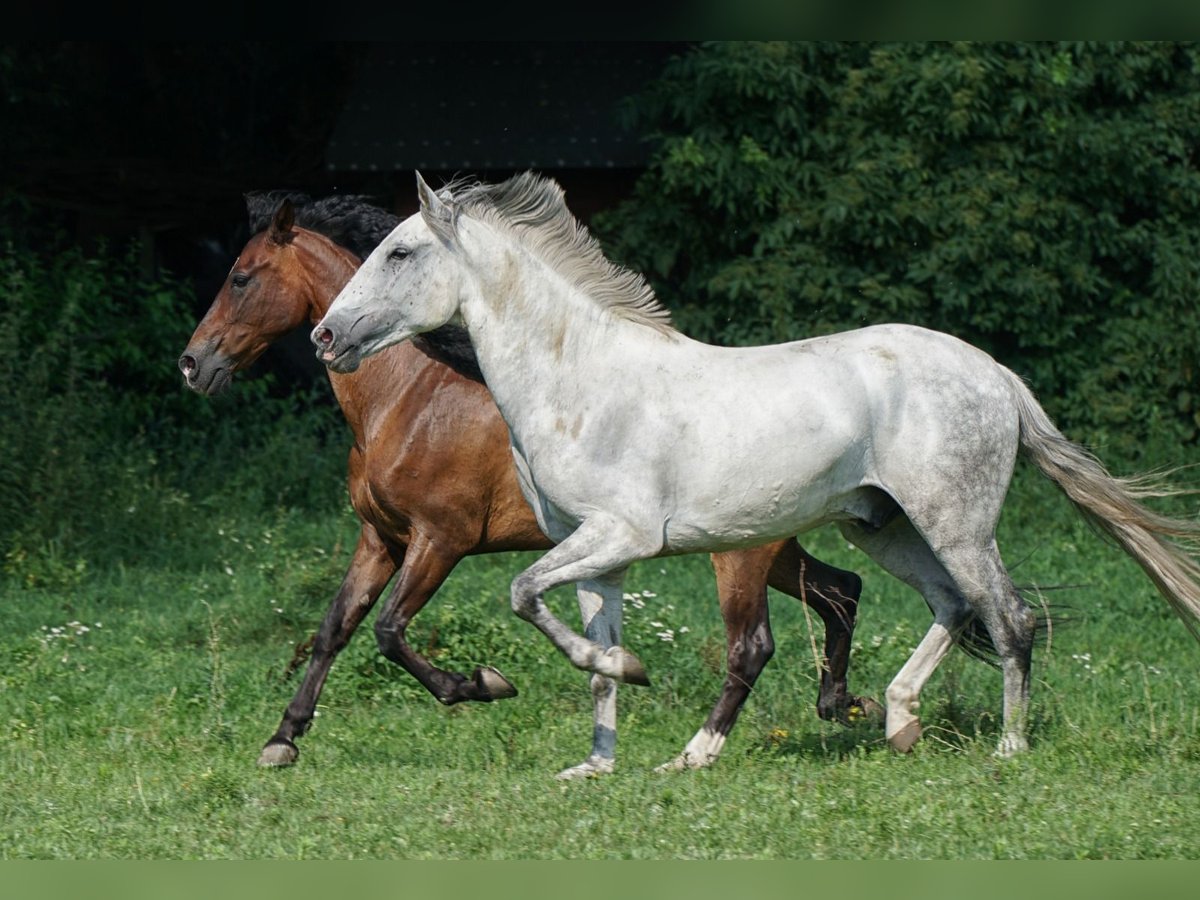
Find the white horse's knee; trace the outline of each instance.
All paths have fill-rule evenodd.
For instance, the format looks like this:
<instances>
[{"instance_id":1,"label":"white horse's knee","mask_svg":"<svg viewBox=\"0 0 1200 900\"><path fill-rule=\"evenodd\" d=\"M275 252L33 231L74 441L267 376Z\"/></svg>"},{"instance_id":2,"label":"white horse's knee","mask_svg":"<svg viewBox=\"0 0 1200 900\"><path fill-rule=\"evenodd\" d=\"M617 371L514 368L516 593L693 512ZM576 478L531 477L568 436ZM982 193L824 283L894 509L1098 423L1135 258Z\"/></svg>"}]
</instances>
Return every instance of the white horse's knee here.
<instances>
[{"instance_id":1,"label":"white horse's knee","mask_svg":"<svg viewBox=\"0 0 1200 900\"><path fill-rule=\"evenodd\" d=\"M615 692L617 687L617 683L614 679L598 673L594 673L590 680L590 685L592 696L595 701L600 701L605 700L612 696Z\"/></svg>"},{"instance_id":2,"label":"white horse's knee","mask_svg":"<svg viewBox=\"0 0 1200 900\"><path fill-rule=\"evenodd\" d=\"M515 579L511 586L510 602L512 611L520 617L526 620L533 620L536 609L536 601L538 593L533 583L533 579L523 573Z\"/></svg>"}]
</instances>

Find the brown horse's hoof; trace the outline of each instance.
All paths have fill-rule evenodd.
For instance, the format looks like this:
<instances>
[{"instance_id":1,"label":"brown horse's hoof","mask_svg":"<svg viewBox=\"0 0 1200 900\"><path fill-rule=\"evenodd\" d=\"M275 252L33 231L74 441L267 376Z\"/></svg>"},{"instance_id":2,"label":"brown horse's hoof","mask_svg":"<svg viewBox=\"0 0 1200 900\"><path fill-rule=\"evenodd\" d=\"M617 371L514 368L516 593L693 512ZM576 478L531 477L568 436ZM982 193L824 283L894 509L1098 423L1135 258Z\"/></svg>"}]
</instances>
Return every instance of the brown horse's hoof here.
<instances>
[{"instance_id":1,"label":"brown horse's hoof","mask_svg":"<svg viewBox=\"0 0 1200 900\"><path fill-rule=\"evenodd\" d=\"M514 685L510 682L493 666L477 667L473 675L473 680L478 688L482 699L490 701L511 698L517 696L518 692Z\"/></svg>"},{"instance_id":2,"label":"brown horse's hoof","mask_svg":"<svg viewBox=\"0 0 1200 900\"><path fill-rule=\"evenodd\" d=\"M883 727L886 716L886 712L883 706L873 699L868 697L854 697L838 717L838 721L844 726L855 726L864 725L874 727Z\"/></svg>"},{"instance_id":3,"label":"brown horse's hoof","mask_svg":"<svg viewBox=\"0 0 1200 900\"><path fill-rule=\"evenodd\" d=\"M265 745L256 764L263 767L286 767L294 764L299 755L299 751L294 744L277 741L272 741Z\"/></svg>"},{"instance_id":4,"label":"brown horse's hoof","mask_svg":"<svg viewBox=\"0 0 1200 900\"><path fill-rule=\"evenodd\" d=\"M890 744L894 750L900 753L906 753L910 752L921 736L922 732L919 721L914 719L888 738Z\"/></svg>"}]
</instances>

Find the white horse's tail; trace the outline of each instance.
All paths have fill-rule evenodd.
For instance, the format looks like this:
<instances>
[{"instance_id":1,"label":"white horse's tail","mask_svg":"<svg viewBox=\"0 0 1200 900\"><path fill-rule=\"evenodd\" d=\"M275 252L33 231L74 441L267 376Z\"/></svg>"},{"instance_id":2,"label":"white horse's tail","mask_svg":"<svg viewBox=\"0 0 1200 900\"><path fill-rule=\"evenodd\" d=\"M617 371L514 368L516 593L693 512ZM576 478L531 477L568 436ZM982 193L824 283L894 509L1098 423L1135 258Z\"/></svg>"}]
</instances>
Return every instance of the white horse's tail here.
<instances>
[{"instance_id":1,"label":"white horse's tail","mask_svg":"<svg viewBox=\"0 0 1200 900\"><path fill-rule=\"evenodd\" d=\"M1189 552L1195 553L1200 535L1200 521L1177 519L1156 513L1139 502L1143 498L1171 496L1189 492L1173 488L1152 475L1123 478L1114 478L1094 456L1062 435L1018 376L1005 370L1012 380L1019 411L1020 439L1028 458L1066 493L1069 498L1100 533L1110 537L1136 560L1196 638L1200 641L1200 564Z\"/></svg>"}]
</instances>

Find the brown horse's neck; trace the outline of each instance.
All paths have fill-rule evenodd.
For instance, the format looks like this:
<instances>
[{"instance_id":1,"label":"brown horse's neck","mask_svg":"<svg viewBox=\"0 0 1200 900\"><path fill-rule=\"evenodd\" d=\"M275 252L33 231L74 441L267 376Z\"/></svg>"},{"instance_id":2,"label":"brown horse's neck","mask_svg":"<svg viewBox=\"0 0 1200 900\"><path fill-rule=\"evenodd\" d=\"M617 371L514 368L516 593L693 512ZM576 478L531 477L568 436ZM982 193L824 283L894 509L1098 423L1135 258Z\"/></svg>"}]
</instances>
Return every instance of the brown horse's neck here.
<instances>
[{"instance_id":1,"label":"brown horse's neck","mask_svg":"<svg viewBox=\"0 0 1200 900\"><path fill-rule=\"evenodd\" d=\"M298 257L301 261L307 289L305 293L308 300L308 321L314 326L326 313L334 299L358 269L362 262L355 254L316 232L307 232L307 240L297 241L296 248Z\"/></svg>"},{"instance_id":2,"label":"brown horse's neck","mask_svg":"<svg viewBox=\"0 0 1200 900\"><path fill-rule=\"evenodd\" d=\"M297 227L298 238L295 243L296 257L301 264L304 296L307 302L307 318L310 328L321 320L337 296L360 266L361 260L353 253L323 235ZM336 399L353 433L356 444L360 447L364 446L370 405L364 394L365 367L357 372L344 375L325 369Z\"/></svg>"},{"instance_id":3,"label":"brown horse's neck","mask_svg":"<svg viewBox=\"0 0 1200 900\"><path fill-rule=\"evenodd\" d=\"M326 370L337 401L354 436L354 442L363 452L371 443L380 423L391 416L397 405L413 401L408 390L425 391L432 381L421 376L437 371L435 382L463 377L443 360L455 358L455 350L434 343L435 353L425 353L407 341L363 361L357 371L347 374ZM316 326L362 262L354 254L322 235L313 233L295 246L300 260L309 323Z\"/></svg>"}]
</instances>

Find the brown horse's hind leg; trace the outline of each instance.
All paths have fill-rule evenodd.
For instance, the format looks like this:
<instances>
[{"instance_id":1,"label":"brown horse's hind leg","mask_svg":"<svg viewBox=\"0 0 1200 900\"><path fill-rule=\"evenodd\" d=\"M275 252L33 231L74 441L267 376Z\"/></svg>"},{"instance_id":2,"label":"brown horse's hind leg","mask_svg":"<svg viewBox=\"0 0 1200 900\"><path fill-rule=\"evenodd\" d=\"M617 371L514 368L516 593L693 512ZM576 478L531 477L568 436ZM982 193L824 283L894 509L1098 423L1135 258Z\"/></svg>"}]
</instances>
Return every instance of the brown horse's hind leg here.
<instances>
[{"instance_id":1,"label":"brown horse's hind leg","mask_svg":"<svg viewBox=\"0 0 1200 900\"><path fill-rule=\"evenodd\" d=\"M768 585L808 603L820 616L826 628L825 659L822 663L818 713L822 718L850 722L857 714L882 720L883 710L875 701L848 694L847 671L861 582L856 574L831 567L807 554L794 539L745 550L712 555L727 638L727 674L721 695L705 724L676 759L658 768L662 771L704 767L716 760L759 674L773 654L774 646L769 621L767 597Z\"/></svg>"},{"instance_id":2,"label":"brown horse's hind leg","mask_svg":"<svg viewBox=\"0 0 1200 900\"><path fill-rule=\"evenodd\" d=\"M779 591L802 601L812 608L822 620L825 630L824 654L817 706L819 718L850 724L860 720L882 723L885 710L875 700L850 694L848 686L848 671L851 646L862 582L857 574L830 566L810 555L793 539L769 545L775 555L768 573L768 584Z\"/></svg>"},{"instance_id":3,"label":"brown horse's hind leg","mask_svg":"<svg viewBox=\"0 0 1200 900\"><path fill-rule=\"evenodd\" d=\"M329 609L314 642L312 654L301 685L285 712L278 729L264 747L257 763L264 766L285 766L294 763L299 753L294 741L306 731L313 717L316 704L334 659L345 646L396 570L395 561L372 527L364 525L358 545L342 584Z\"/></svg>"},{"instance_id":4,"label":"brown horse's hind leg","mask_svg":"<svg viewBox=\"0 0 1200 900\"><path fill-rule=\"evenodd\" d=\"M717 582L721 614L725 624L727 640L727 672L720 697L704 725L675 759L659 767L659 771L706 767L718 758L727 736L734 725L757 678L773 654L774 645L769 622L767 599L767 574L776 550L776 544L744 551L713 554L712 560Z\"/></svg>"},{"instance_id":5,"label":"brown horse's hind leg","mask_svg":"<svg viewBox=\"0 0 1200 900\"><path fill-rule=\"evenodd\" d=\"M438 668L411 647L405 639L406 629L413 616L423 608L461 558L462 554L447 556L440 552L428 538L418 534L410 545L395 585L376 622L375 631L380 652L412 675L441 703L450 705L466 700L486 702L516 696L516 688L493 667L477 667L471 677Z\"/></svg>"}]
</instances>

